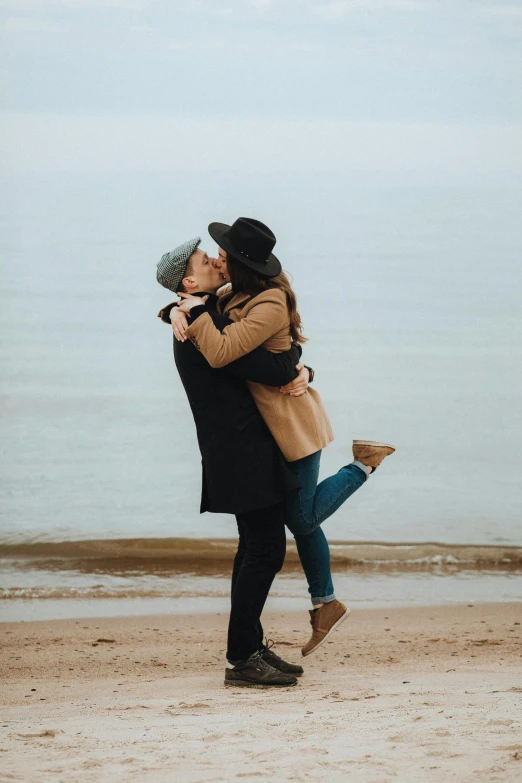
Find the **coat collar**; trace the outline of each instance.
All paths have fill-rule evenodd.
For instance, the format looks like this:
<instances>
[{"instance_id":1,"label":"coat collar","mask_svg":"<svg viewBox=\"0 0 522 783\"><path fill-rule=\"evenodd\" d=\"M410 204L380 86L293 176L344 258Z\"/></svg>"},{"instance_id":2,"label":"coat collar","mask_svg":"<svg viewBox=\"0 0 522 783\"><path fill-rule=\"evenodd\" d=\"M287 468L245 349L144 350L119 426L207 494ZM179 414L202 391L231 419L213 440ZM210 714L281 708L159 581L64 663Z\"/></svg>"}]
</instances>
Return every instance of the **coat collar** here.
<instances>
[{"instance_id":1,"label":"coat collar","mask_svg":"<svg viewBox=\"0 0 522 783\"><path fill-rule=\"evenodd\" d=\"M236 294L230 292L223 296L220 301L220 309L222 313L227 313L234 309L236 309L240 307L252 298L250 294L240 292Z\"/></svg>"}]
</instances>

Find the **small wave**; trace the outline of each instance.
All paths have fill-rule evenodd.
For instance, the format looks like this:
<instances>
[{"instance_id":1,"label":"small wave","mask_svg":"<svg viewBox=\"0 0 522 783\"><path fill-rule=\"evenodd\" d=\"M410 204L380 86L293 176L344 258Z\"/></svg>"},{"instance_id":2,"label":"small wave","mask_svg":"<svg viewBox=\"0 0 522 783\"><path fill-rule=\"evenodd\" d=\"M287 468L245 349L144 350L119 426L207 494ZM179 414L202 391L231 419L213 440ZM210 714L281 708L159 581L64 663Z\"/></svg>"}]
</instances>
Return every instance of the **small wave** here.
<instances>
[{"instance_id":1,"label":"small wave","mask_svg":"<svg viewBox=\"0 0 522 783\"><path fill-rule=\"evenodd\" d=\"M10 560L11 566L31 562L32 566L60 569L76 568L111 572L135 570L141 572L168 569L181 573L193 572L197 574L226 572L235 554L237 543L236 539L140 538L126 539L107 539L47 542L0 542L0 557ZM415 569L443 567L474 569L502 568L506 570L522 568L522 546L507 545L449 544L434 542L330 542L333 570L343 570L347 568L410 568ZM300 565L294 542L289 541L285 566L286 571L294 570Z\"/></svg>"},{"instance_id":2,"label":"small wave","mask_svg":"<svg viewBox=\"0 0 522 783\"><path fill-rule=\"evenodd\" d=\"M12 542L0 541L0 557L13 558L61 558L65 559L82 558L104 559L111 558L161 559L182 560L194 558L203 559L227 559L238 544L235 540L223 539L155 538L134 538L130 539L100 539L69 541L32 541Z\"/></svg>"},{"instance_id":3,"label":"small wave","mask_svg":"<svg viewBox=\"0 0 522 783\"><path fill-rule=\"evenodd\" d=\"M12 587L0 589L0 600L27 599L57 600L66 599L128 599L161 598L177 599L189 596L194 597L228 597L229 592L226 588L221 591L198 590L148 589L133 588L121 589L108 587L98 588L92 586L88 587Z\"/></svg>"}]
</instances>

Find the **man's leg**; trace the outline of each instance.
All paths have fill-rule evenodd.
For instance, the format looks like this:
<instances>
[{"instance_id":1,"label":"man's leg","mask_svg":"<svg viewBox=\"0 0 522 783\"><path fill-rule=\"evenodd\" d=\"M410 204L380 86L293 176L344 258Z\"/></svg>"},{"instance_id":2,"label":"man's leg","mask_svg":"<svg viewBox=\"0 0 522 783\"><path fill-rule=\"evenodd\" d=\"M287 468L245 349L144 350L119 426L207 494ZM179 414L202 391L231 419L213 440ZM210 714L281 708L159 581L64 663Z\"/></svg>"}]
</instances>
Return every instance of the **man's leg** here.
<instances>
[{"instance_id":1,"label":"man's leg","mask_svg":"<svg viewBox=\"0 0 522 783\"><path fill-rule=\"evenodd\" d=\"M231 598L233 601L233 598L235 587L242 565L246 550L246 538L247 534L241 521L237 516L236 518L239 537L238 542L238 546L233 565L231 584ZM263 630L260 620L258 623L258 649L261 649L263 642Z\"/></svg>"},{"instance_id":2,"label":"man's leg","mask_svg":"<svg viewBox=\"0 0 522 783\"><path fill-rule=\"evenodd\" d=\"M236 516L236 520L238 528L238 548L234 559L231 582L231 597L233 596L236 582L238 577L246 550L245 533L239 520Z\"/></svg>"},{"instance_id":3,"label":"man's leg","mask_svg":"<svg viewBox=\"0 0 522 783\"><path fill-rule=\"evenodd\" d=\"M229 626L228 639L227 659L234 662L244 661L260 649L262 634L260 623L261 614L274 578L283 565L286 548L284 505L278 505L237 515L238 526L245 543L245 549L235 577Z\"/></svg>"}]
</instances>

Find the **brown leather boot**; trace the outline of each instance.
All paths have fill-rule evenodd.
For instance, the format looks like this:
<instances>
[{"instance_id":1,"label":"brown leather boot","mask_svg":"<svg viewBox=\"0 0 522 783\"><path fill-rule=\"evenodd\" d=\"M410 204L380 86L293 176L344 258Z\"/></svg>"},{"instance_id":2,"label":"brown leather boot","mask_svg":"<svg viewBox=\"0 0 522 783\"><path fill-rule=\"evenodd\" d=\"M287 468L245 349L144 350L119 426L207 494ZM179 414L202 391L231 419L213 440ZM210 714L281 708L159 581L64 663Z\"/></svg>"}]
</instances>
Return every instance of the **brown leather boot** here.
<instances>
[{"instance_id":1,"label":"brown leather boot","mask_svg":"<svg viewBox=\"0 0 522 783\"><path fill-rule=\"evenodd\" d=\"M321 646L332 632L337 629L342 622L348 617L350 611L341 601L335 600L324 604L316 609L310 611L310 621L312 628L312 635L310 639L304 646L301 651L303 656L309 655Z\"/></svg>"},{"instance_id":2,"label":"brown leather boot","mask_svg":"<svg viewBox=\"0 0 522 783\"><path fill-rule=\"evenodd\" d=\"M369 467L376 469L380 465L384 458L390 455L395 451L395 447L389 444L366 440L353 440L353 453L354 459Z\"/></svg>"}]
</instances>

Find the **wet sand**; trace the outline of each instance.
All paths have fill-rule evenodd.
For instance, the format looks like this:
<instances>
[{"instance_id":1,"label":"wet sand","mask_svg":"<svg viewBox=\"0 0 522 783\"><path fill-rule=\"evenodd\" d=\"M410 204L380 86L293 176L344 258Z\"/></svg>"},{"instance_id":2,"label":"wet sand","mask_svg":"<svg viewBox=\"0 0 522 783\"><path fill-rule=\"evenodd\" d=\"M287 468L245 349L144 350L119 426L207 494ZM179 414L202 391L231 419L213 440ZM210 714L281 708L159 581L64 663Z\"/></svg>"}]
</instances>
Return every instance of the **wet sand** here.
<instances>
[{"instance_id":1,"label":"wet sand","mask_svg":"<svg viewBox=\"0 0 522 783\"><path fill-rule=\"evenodd\" d=\"M299 648L308 636L307 616L302 612L267 612L264 631L277 642L276 650L288 660L301 662L306 670L297 687L276 691L223 688L226 615L169 615L2 624L2 781L146 783L248 780L341 782L350 779L373 783L392 781L519 781L522 777L522 604L479 604L443 607L357 610L318 653L302 660Z\"/></svg>"}]
</instances>

